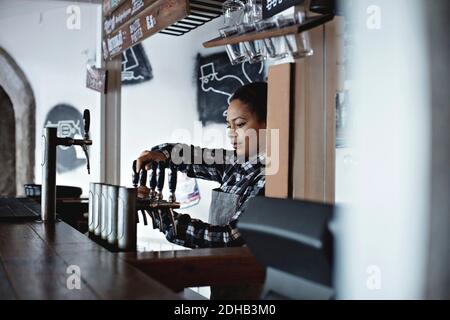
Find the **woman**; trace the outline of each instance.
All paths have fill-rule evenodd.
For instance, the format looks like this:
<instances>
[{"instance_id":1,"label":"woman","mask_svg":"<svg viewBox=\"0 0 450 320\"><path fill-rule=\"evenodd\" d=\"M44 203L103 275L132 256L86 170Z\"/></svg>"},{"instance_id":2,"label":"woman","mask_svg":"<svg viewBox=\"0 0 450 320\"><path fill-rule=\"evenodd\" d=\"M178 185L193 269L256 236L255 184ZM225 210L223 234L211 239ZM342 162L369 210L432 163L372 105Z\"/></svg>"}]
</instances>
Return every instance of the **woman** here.
<instances>
[{"instance_id":1,"label":"woman","mask_svg":"<svg viewBox=\"0 0 450 320\"><path fill-rule=\"evenodd\" d=\"M192 218L188 215L175 213L176 233L167 217L164 218L162 228L168 240L179 245L193 248L204 247L218 247L241 246L244 242L236 227L238 218L245 208L248 199L257 195L263 195L265 182L264 169L265 156L264 151L264 141L260 140L259 131L266 128L267 100L267 84L263 82L256 82L240 87L231 98L227 113L227 121L228 135L234 148L230 157L230 152L222 149L211 149L201 148L179 144L163 144L155 147L150 151L144 151L137 160L136 165L137 173L144 165L148 170L152 161L164 161L171 160L177 164L177 170L185 173L190 177L204 179L219 182L221 187L213 190L208 223ZM194 161L200 157L201 161Z\"/></svg>"}]
</instances>

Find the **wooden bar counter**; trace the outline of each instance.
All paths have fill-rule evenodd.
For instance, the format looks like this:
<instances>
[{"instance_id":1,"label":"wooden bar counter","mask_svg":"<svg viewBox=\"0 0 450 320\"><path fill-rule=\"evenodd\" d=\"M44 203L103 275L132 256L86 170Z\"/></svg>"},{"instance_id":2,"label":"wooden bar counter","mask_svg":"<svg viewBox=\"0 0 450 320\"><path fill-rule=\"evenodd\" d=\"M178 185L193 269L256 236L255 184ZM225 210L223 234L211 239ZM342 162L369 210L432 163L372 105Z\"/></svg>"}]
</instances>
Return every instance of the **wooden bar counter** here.
<instances>
[{"instance_id":1,"label":"wooden bar counter","mask_svg":"<svg viewBox=\"0 0 450 320\"><path fill-rule=\"evenodd\" d=\"M218 286L248 283L264 283L265 272L246 247L185 250L177 251L119 253L111 252L104 248L64 222L59 221L53 226L37 222L0 222L0 299L165 299L183 299L183 288L199 286ZM69 289L67 283L76 267L80 272L80 289Z\"/></svg>"},{"instance_id":2,"label":"wooden bar counter","mask_svg":"<svg viewBox=\"0 0 450 320\"><path fill-rule=\"evenodd\" d=\"M119 256L126 261L165 285L175 291L181 291L183 288L201 286L222 286L249 283L256 283L263 284L265 277L265 269L259 265L255 258L247 247L235 247L231 248L214 248L173 251L151 252L123 253L119 253Z\"/></svg>"},{"instance_id":3,"label":"wooden bar counter","mask_svg":"<svg viewBox=\"0 0 450 320\"><path fill-rule=\"evenodd\" d=\"M0 222L0 299L179 299L180 297L171 290L146 275L122 259L116 254L108 251L65 223L59 222L52 226L37 222L7 223ZM72 273L70 266L79 267L81 279L80 289L68 289L67 282Z\"/></svg>"}]
</instances>

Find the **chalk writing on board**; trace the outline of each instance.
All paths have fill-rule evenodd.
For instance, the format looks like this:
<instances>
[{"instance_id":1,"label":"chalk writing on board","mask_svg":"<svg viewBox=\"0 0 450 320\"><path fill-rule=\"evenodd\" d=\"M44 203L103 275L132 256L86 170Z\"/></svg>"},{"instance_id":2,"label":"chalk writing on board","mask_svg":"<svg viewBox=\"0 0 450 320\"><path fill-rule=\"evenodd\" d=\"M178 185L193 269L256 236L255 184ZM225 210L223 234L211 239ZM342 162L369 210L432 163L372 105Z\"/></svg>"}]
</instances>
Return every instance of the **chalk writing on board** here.
<instances>
[{"instance_id":1,"label":"chalk writing on board","mask_svg":"<svg viewBox=\"0 0 450 320\"><path fill-rule=\"evenodd\" d=\"M244 85L244 82L238 77L234 75L226 75L219 77L217 72L215 72L215 68L214 63L209 63L204 65L200 66L201 72L201 76L200 78L202 91L205 92L211 91L220 94L225 95L229 104L233 92L223 91L222 87L223 87L221 82L225 81L226 82L235 82L235 85L232 85L232 87L238 87Z\"/></svg>"},{"instance_id":2,"label":"chalk writing on board","mask_svg":"<svg viewBox=\"0 0 450 320\"><path fill-rule=\"evenodd\" d=\"M229 63L228 57L225 52L203 57L199 55L197 58L197 78L198 80L197 93L199 117L203 125L209 122L218 123L225 123L226 111L231 98L236 89L246 84L257 81L265 81L266 77L265 66L263 62L254 64L244 63L239 65L233 66Z\"/></svg>"}]
</instances>

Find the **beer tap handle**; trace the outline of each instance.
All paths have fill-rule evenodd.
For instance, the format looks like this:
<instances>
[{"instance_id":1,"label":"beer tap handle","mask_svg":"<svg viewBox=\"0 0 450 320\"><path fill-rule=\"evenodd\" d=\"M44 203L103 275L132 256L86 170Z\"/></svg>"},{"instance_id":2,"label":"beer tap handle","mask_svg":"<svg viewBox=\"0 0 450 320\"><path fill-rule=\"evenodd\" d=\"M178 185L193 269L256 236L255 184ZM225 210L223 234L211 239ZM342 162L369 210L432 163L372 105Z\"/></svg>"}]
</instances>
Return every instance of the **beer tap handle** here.
<instances>
[{"instance_id":1,"label":"beer tap handle","mask_svg":"<svg viewBox=\"0 0 450 320\"><path fill-rule=\"evenodd\" d=\"M82 145L82 149L85 155L86 159L86 167L89 175L90 173L90 160L89 153L87 145Z\"/></svg>"},{"instance_id":2,"label":"beer tap handle","mask_svg":"<svg viewBox=\"0 0 450 320\"><path fill-rule=\"evenodd\" d=\"M153 209L151 208L147 208L149 209L145 209L145 211L150 217L152 222L153 228L154 229L156 229L156 225L155 218L153 211Z\"/></svg>"},{"instance_id":3,"label":"beer tap handle","mask_svg":"<svg viewBox=\"0 0 450 320\"><path fill-rule=\"evenodd\" d=\"M139 178L138 197L141 198L148 198L150 193L150 189L146 187L147 179L147 171L144 166L140 171L139 174Z\"/></svg>"},{"instance_id":4,"label":"beer tap handle","mask_svg":"<svg viewBox=\"0 0 450 320\"><path fill-rule=\"evenodd\" d=\"M158 208L157 210L159 223L159 228L162 233L163 230L163 221L162 210Z\"/></svg>"},{"instance_id":5,"label":"beer tap handle","mask_svg":"<svg viewBox=\"0 0 450 320\"><path fill-rule=\"evenodd\" d=\"M160 161L158 165L159 168L158 172L158 176L157 187L159 200L162 200L163 198L162 193L164 185L165 175L165 163L162 161Z\"/></svg>"},{"instance_id":6,"label":"beer tap handle","mask_svg":"<svg viewBox=\"0 0 450 320\"><path fill-rule=\"evenodd\" d=\"M132 170L132 183L135 188L137 188L139 180L139 176L136 170L137 162L136 160L133 161Z\"/></svg>"},{"instance_id":7,"label":"beer tap handle","mask_svg":"<svg viewBox=\"0 0 450 320\"><path fill-rule=\"evenodd\" d=\"M152 162L151 169L151 175L149 180L150 188L152 191L153 192L155 191L157 184L157 162Z\"/></svg>"},{"instance_id":8,"label":"beer tap handle","mask_svg":"<svg viewBox=\"0 0 450 320\"><path fill-rule=\"evenodd\" d=\"M142 168L139 174L139 185L145 187L146 187L147 179L147 170L144 168Z\"/></svg>"},{"instance_id":9,"label":"beer tap handle","mask_svg":"<svg viewBox=\"0 0 450 320\"><path fill-rule=\"evenodd\" d=\"M148 223L146 215L145 210L140 210L142 214L144 223L145 227L146 225L147 227Z\"/></svg>"},{"instance_id":10,"label":"beer tap handle","mask_svg":"<svg viewBox=\"0 0 450 320\"><path fill-rule=\"evenodd\" d=\"M89 140L90 120L90 113L88 109L85 109L83 115L84 136L85 141L86 140ZM87 144L83 144L82 147L83 150L85 155L87 164L87 169L89 175L90 173L90 159Z\"/></svg>"},{"instance_id":11,"label":"beer tap handle","mask_svg":"<svg viewBox=\"0 0 450 320\"><path fill-rule=\"evenodd\" d=\"M172 208L167 209L169 210L168 214L169 214L170 221L172 225L173 229L173 232L176 237L177 233L177 232L175 220L175 214L173 210L172 209Z\"/></svg>"},{"instance_id":12,"label":"beer tap handle","mask_svg":"<svg viewBox=\"0 0 450 320\"><path fill-rule=\"evenodd\" d=\"M87 141L89 139L90 123L90 111L87 109L85 109L83 115L84 133L84 137Z\"/></svg>"},{"instance_id":13,"label":"beer tap handle","mask_svg":"<svg viewBox=\"0 0 450 320\"><path fill-rule=\"evenodd\" d=\"M175 194L177 182L177 170L176 165L171 162L170 161L169 168L170 168L169 175L169 187L170 193L169 202L175 202L176 200Z\"/></svg>"}]
</instances>

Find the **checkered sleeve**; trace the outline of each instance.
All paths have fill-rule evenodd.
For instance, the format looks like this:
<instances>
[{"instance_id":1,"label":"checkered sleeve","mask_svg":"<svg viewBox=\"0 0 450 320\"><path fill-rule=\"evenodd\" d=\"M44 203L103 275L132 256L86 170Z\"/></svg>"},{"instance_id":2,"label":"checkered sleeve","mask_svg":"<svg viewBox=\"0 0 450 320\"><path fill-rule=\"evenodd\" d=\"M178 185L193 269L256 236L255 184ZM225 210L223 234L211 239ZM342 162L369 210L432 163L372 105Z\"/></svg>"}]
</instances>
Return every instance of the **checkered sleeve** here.
<instances>
[{"instance_id":1,"label":"checkered sleeve","mask_svg":"<svg viewBox=\"0 0 450 320\"><path fill-rule=\"evenodd\" d=\"M172 225L166 225L165 231L166 239L171 242L183 246L191 248L207 248L228 247L241 246L245 244L237 228L237 220L233 220L227 225L212 225L201 221L197 219L192 219L188 214L182 214L177 219L176 227L177 229L177 234L174 233Z\"/></svg>"},{"instance_id":2,"label":"checkered sleeve","mask_svg":"<svg viewBox=\"0 0 450 320\"><path fill-rule=\"evenodd\" d=\"M228 225L212 225L193 218L186 214L181 214L175 213L176 225L176 235L173 231L173 228L168 218L165 220L163 228L167 240L179 245L192 248L207 248L243 246L245 243L237 228L237 221L241 214L245 211L249 199L255 196L264 196L264 190L265 180L262 174L252 187L247 189L243 196L245 199L236 212L231 221Z\"/></svg>"},{"instance_id":3,"label":"checkered sleeve","mask_svg":"<svg viewBox=\"0 0 450 320\"><path fill-rule=\"evenodd\" d=\"M158 151L163 153L167 158L177 165L177 170L185 173L190 177L213 181L222 183L224 173L231 161L234 155L234 151L233 150L200 148L190 145L178 143L177 144L165 143L152 148L152 151Z\"/></svg>"}]
</instances>

